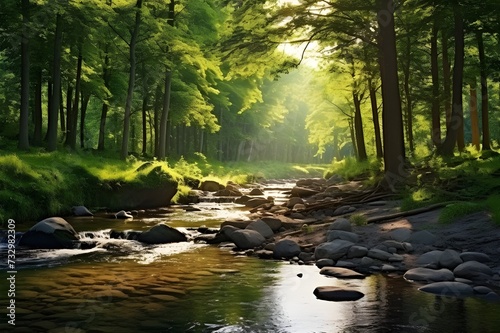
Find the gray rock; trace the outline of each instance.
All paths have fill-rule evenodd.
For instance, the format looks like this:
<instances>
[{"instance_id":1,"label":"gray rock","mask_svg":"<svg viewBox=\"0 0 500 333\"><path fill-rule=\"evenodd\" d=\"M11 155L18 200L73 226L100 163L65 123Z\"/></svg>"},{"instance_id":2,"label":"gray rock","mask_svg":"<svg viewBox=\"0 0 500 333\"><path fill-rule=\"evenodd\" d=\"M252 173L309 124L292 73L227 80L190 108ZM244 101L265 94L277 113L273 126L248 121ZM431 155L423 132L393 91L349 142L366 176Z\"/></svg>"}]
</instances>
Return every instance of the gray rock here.
<instances>
[{"instance_id":1,"label":"gray rock","mask_svg":"<svg viewBox=\"0 0 500 333\"><path fill-rule=\"evenodd\" d=\"M392 254L388 252L378 249L373 249L373 248L369 250L367 256L372 258L381 260L386 261L388 261L391 256L392 258Z\"/></svg>"},{"instance_id":2,"label":"gray rock","mask_svg":"<svg viewBox=\"0 0 500 333\"><path fill-rule=\"evenodd\" d=\"M75 206L71 208L72 214L75 216L93 216L93 214L84 206Z\"/></svg>"},{"instance_id":3,"label":"gray rock","mask_svg":"<svg viewBox=\"0 0 500 333\"><path fill-rule=\"evenodd\" d=\"M341 206L336 209L333 214L335 216L347 214L348 213L353 211L350 209L354 208L355 211L355 209L354 207L348 206Z\"/></svg>"},{"instance_id":4,"label":"gray rock","mask_svg":"<svg viewBox=\"0 0 500 333\"><path fill-rule=\"evenodd\" d=\"M323 275L335 277L341 279L364 279L365 277L364 275L352 270L347 268L337 267L325 267L320 270L320 274Z\"/></svg>"},{"instance_id":5,"label":"gray rock","mask_svg":"<svg viewBox=\"0 0 500 333\"><path fill-rule=\"evenodd\" d=\"M302 198L298 197L291 197L286 203L286 207L291 208L292 208L297 204L304 204L304 202Z\"/></svg>"},{"instance_id":6,"label":"gray rock","mask_svg":"<svg viewBox=\"0 0 500 333\"><path fill-rule=\"evenodd\" d=\"M374 259L367 257L363 257L360 262L361 266L365 267L369 267L373 265L375 263Z\"/></svg>"},{"instance_id":7,"label":"gray rock","mask_svg":"<svg viewBox=\"0 0 500 333\"><path fill-rule=\"evenodd\" d=\"M411 243L427 245L432 245L437 241L437 237L428 231L426 230L421 230L423 231L418 231L411 234L409 242Z\"/></svg>"},{"instance_id":8,"label":"gray rock","mask_svg":"<svg viewBox=\"0 0 500 333\"><path fill-rule=\"evenodd\" d=\"M218 182L210 180L205 180L207 181L204 181L200 184L199 189L203 191L214 192L221 190L225 188L223 185L218 183Z\"/></svg>"},{"instance_id":9,"label":"gray rock","mask_svg":"<svg viewBox=\"0 0 500 333\"><path fill-rule=\"evenodd\" d=\"M463 283L468 284L473 284L473 281L468 279L461 278L457 278L457 276L454 280L454 281Z\"/></svg>"},{"instance_id":10,"label":"gray rock","mask_svg":"<svg viewBox=\"0 0 500 333\"><path fill-rule=\"evenodd\" d=\"M265 198L252 198L247 201L246 201L244 205L247 207L251 208L255 208L260 206L271 202L271 201Z\"/></svg>"},{"instance_id":11,"label":"gray rock","mask_svg":"<svg viewBox=\"0 0 500 333\"><path fill-rule=\"evenodd\" d=\"M369 250L365 247L356 245L354 245L350 247L347 253L347 258L351 259L354 258L361 258L367 255L368 251Z\"/></svg>"},{"instance_id":12,"label":"gray rock","mask_svg":"<svg viewBox=\"0 0 500 333\"><path fill-rule=\"evenodd\" d=\"M263 249L264 250L261 250L255 251L255 255L262 259L272 259L273 257L273 251L271 251Z\"/></svg>"},{"instance_id":13,"label":"gray rock","mask_svg":"<svg viewBox=\"0 0 500 333\"><path fill-rule=\"evenodd\" d=\"M253 188L249 193L249 195L264 195L264 193L261 189L255 188Z\"/></svg>"},{"instance_id":14,"label":"gray rock","mask_svg":"<svg viewBox=\"0 0 500 333\"><path fill-rule=\"evenodd\" d=\"M464 283L447 281L445 282L437 282L426 285L418 289L421 291L438 295L443 296L462 297L473 296L474 292L472 287Z\"/></svg>"},{"instance_id":15,"label":"gray rock","mask_svg":"<svg viewBox=\"0 0 500 333\"><path fill-rule=\"evenodd\" d=\"M244 229L246 230L237 230L233 232L228 237L235 243L237 247L244 250L248 249L252 249L260 246L265 242L265 238L258 231L252 230Z\"/></svg>"},{"instance_id":16,"label":"gray rock","mask_svg":"<svg viewBox=\"0 0 500 333\"><path fill-rule=\"evenodd\" d=\"M282 223L281 220L274 218L264 217L260 219L265 222L272 230L273 232L277 232L282 227Z\"/></svg>"},{"instance_id":17,"label":"gray rock","mask_svg":"<svg viewBox=\"0 0 500 333\"><path fill-rule=\"evenodd\" d=\"M315 252L315 258L317 259L328 258L333 260L337 260L346 255L349 249L354 243L344 240L337 239L331 242L323 243L316 247Z\"/></svg>"},{"instance_id":18,"label":"gray rock","mask_svg":"<svg viewBox=\"0 0 500 333\"><path fill-rule=\"evenodd\" d=\"M314 189L308 188L307 187L295 186L291 191L291 196L296 197L300 197L302 198L311 196L319 193L319 191Z\"/></svg>"},{"instance_id":19,"label":"gray rock","mask_svg":"<svg viewBox=\"0 0 500 333\"><path fill-rule=\"evenodd\" d=\"M133 216L127 212L123 210L122 210L118 212L114 215L115 218L120 219L124 219L133 218Z\"/></svg>"},{"instance_id":20,"label":"gray rock","mask_svg":"<svg viewBox=\"0 0 500 333\"><path fill-rule=\"evenodd\" d=\"M325 258L324 258L316 261L316 266L321 269L321 268L330 266L334 266L335 265L335 261L331 259Z\"/></svg>"},{"instance_id":21,"label":"gray rock","mask_svg":"<svg viewBox=\"0 0 500 333\"><path fill-rule=\"evenodd\" d=\"M335 265L335 267L340 267L344 268L353 269L357 267L358 266L354 263L350 261L339 260Z\"/></svg>"},{"instance_id":22,"label":"gray rock","mask_svg":"<svg viewBox=\"0 0 500 333\"><path fill-rule=\"evenodd\" d=\"M274 258L278 259L285 258L289 259L295 256L297 256L301 253L301 249L299 245L294 241L289 239L283 239L277 242L276 242L274 247L273 254Z\"/></svg>"},{"instance_id":23,"label":"gray rock","mask_svg":"<svg viewBox=\"0 0 500 333\"><path fill-rule=\"evenodd\" d=\"M391 239L399 242L405 242L409 240L412 233L413 232L409 229L405 228L398 228L389 232L389 235Z\"/></svg>"},{"instance_id":24,"label":"gray rock","mask_svg":"<svg viewBox=\"0 0 500 333\"><path fill-rule=\"evenodd\" d=\"M258 220L253 222L252 222L245 228L248 230L253 230L258 232L263 236L266 238L271 238L274 234L273 230L263 221L262 220Z\"/></svg>"},{"instance_id":25,"label":"gray rock","mask_svg":"<svg viewBox=\"0 0 500 333\"><path fill-rule=\"evenodd\" d=\"M331 230L327 232L327 241L332 241L336 239L340 239L349 241L353 243L357 243L359 240L359 236L356 234L351 232L340 230Z\"/></svg>"},{"instance_id":26,"label":"gray rock","mask_svg":"<svg viewBox=\"0 0 500 333\"><path fill-rule=\"evenodd\" d=\"M445 281L453 281L455 278L454 274L450 270L443 268L444 269L435 270L421 267L417 267L409 270L404 274L404 279L411 281L426 281L430 282Z\"/></svg>"},{"instance_id":27,"label":"gray rock","mask_svg":"<svg viewBox=\"0 0 500 333\"><path fill-rule=\"evenodd\" d=\"M60 217L50 217L39 222L22 235L19 242L19 246L24 246L37 249L50 249L73 248L78 241L79 237L78 233L74 229L67 221Z\"/></svg>"},{"instance_id":28,"label":"gray rock","mask_svg":"<svg viewBox=\"0 0 500 333\"><path fill-rule=\"evenodd\" d=\"M444 251L435 250L423 254L416 260L416 264L419 266L426 267L438 267L439 265L439 261L443 252Z\"/></svg>"},{"instance_id":29,"label":"gray rock","mask_svg":"<svg viewBox=\"0 0 500 333\"><path fill-rule=\"evenodd\" d=\"M301 252L298 256L300 260L304 262L305 263L309 262L313 260L313 253Z\"/></svg>"},{"instance_id":30,"label":"gray rock","mask_svg":"<svg viewBox=\"0 0 500 333\"><path fill-rule=\"evenodd\" d=\"M472 288L476 294L480 294L485 295L491 293L489 292L493 292L493 290L485 286L476 286Z\"/></svg>"},{"instance_id":31,"label":"gray rock","mask_svg":"<svg viewBox=\"0 0 500 333\"><path fill-rule=\"evenodd\" d=\"M460 257L464 262L469 261L475 261L484 263L485 262L490 262L491 260L491 258L487 255L483 253L477 252L462 252L461 254L460 252Z\"/></svg>"},{"instance_id":32,"label":"gray rock","mask_svg":"<svg viewBox=\"0 0 500 333\"><path fill-rule=\"evenodd\" d=\"M388 259L389 262L402 262L404 259L404 257L398 254L392 254Z\"/></svg>"},{"instance_id":33,"label":"gray rock","mask_svg":"<svg viewBox=\"0 0 500 333\"><path fill-rule=\"evenodd\" d=\"M138 237L138 241L149 244L160 244L178 242L183 242L187 241L186 235L176 229L164 224L159 224L142 233Z\"/></svg>"},{"instance_id":34,"label":"gray rock","mask_svg":"<svg viewBox=\"0 0 500 333\"><path fill-rule=\"evenodd\" d=\"M381 271L390 272L398 271L399 269L393 266L388 264L384 264L383 266L382 264Z\"/></svg>"},{"instance_id":35,"label":"gray rock","mask_svg":"<svg viewBox=\"0 0 500 333\"><path fill-rule=\"evenodd\" d=\"M270 251L274 251L275 245L275 243L269 243L265 245L264 249Z\"/></svg>"},{"instance_id":36,"label":"gray rock","mask_svg":"<svg viewBox=\"0 0 500 333\"><path fill-rule=\"evenodd\" d=\"M463 262L459 255L459 253L455 251L450 249L445 249L439 258L439 263L440 267L447 268L451 270L452 270Z\"/></svg>"},{"instance_id":37,"label":"gray rock","mask_svg":"<svg viewBox=\"0 0 500 333\"><path fill-rule=\"evenodd\" d=\"M314 289L313 293L318 299L330 301L355 301L364 297L363 293L356 290L337 287L331 286L321 286Z\"/></svg>"},{"instance_id":38,"label":"gray rock","mask_svg":"<svg viewBox=\"0 0 500 333\"><path fill-rule=\"evenodd\" d=\"M231 225L225 225L220 229L219 233L224 235L229 239L227 240L231 240L231 235L236 231L241 230L241 229Z\"/></svg>"},{"instance_id":39,"label":"gray rock","mask_svg":"<svg viewBox=\"0 0 500 333\"><path fill-rule=\"evenodd\" d=\"M491 292L481 297L483 299L487 301L494 302L500 302L500 297L497 293L493 292Z\"/></svg>"},{"instance_id":40,"label":"gray rock","mask_svg":"<svg viewBox=\"0 0 500 333\"><path fill-rule=\"evenodd\" d=\"M366 205L376 207L384 206L388 203L385 201L372 201L374 202L370 202Z\"/></svg>"},{"instance_id":41,"label":"gray rock","mask_svg":"<svg viewBox=\"0 0 500 333\"><path fill-rule=\"evenodd\" d=\"M483 279L492 275L493 275L492 269L488 266L482 263L475 261L466 261L455 268L453 272L457 277L474 280L479 279Z\"/></svg>"},{"instance_id":42,"label":"gray rock","mask_svg":"<svg viewBox=\"0 0 500 333\"><path fill-rule=\"evenodd\" d=\"M344 218L338 218L333 222L331 223L328 229L331 230L339 230L348 231L348 232L352 231L352 226L349 220L348 220Z\"/></svg>"}]
</instances>

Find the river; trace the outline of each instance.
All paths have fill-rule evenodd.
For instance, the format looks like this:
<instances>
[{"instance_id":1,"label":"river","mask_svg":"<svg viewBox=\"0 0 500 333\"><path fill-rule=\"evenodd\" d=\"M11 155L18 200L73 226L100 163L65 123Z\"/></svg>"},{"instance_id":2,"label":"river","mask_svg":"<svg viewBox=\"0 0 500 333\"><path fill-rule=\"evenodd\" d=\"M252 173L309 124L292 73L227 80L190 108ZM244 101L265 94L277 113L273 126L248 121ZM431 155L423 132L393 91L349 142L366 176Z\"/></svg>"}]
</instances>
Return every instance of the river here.
<instances>
[{"instance_id":1,"label":"river","mask_svg":"<svg viewBox=\"0 0 500 333\"><path fill-rule=\"evenodd\" d=\"M6 313L8 287L4 246L2 250L2 267L3 275L1 287L3 318L0 324L0 332L42 332L59 333L96 332L279 332L283 333L348 332L500 332L500 305L485 302L474 298L462 299L438 297L418 291L417 286L404 280L400 275L373 275L361 280L340 280L320 275L318 267L293 264L235 255L228 249L193 242L145 246L135 241L109 239L109 230L144 230L162 221L180 229L203 226L214 227L227 219L246 218L247 211L232 204L200 203L200 211L187 212L182 209L169 209L129 220L118 220L100 217L67 219L82 236L99 241L100 247L87 250L25 250L17 252L15 290L15 326L8 324ZM356 302L329 302L316 299L312 292L316 286L348 286L362 291L366 296Z\"/></svg>"}]
</instances>

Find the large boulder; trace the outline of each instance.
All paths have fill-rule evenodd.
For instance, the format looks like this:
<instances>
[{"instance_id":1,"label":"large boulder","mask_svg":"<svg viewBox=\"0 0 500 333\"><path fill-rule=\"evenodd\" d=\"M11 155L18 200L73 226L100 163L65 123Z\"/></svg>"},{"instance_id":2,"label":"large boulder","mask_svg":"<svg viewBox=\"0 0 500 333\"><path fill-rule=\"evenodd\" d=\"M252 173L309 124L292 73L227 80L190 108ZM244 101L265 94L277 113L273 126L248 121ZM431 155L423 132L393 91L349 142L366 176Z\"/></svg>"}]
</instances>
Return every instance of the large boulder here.
<instances>
[{"instance_id":1,"label":"large boulder","mask_svg":"<svg viewBox=\"0 0 500 333\"><path fill-rule=\"evenodd\" d=\"M276 243L273 250L273 257L277 259L285 258L289 259L299 255L301 253L301 249L299 245L294 241L289 239L284 239L277 242Z\"/></svg>"},{"instance_id":2,"label":"large boulder","mask_svg":"<svg viewBox=\"0 0 500 333\"><path fill-rule=\"evenodd\" d=\"M244 229L246 230L237 230L233 232L228 235L232 242L239 248L244 250L248 249L252 249L261 246L265 242L265 238L258 232L254 230Z\"/></svg>"},{"instance_id":3,"label":"large boulder","mask_svg":"<svg viewBox=\"0 0 500 333\"><path fill-rule=\"evenodd\" d=\"M473 261L482 262L482 263L491 261L491 258L486 254L479 252L462 252L461 254L460 252L460 257L464 262L469 261Z\"/></svg>"},{"instance_id":4,"label":"large boulder","mask_svg":"<svg viewBox=\"0 0 500 333\"><path fill-rule=\"evenodd\" d=\"M314 289L313 293L318 299L330 301L355 301L365 296L363 293L356 290L331 286L321 286Z\"/></svg>"},{"instance_id":5,"label":"large boulder","mask_svg":"<svg viewBox=\"0 0 500 333\"><path fill-rule=\"evenodd\" d=\"M340 230L349 232L352 230L352 226L349 220L345 218L338 218L333 222L332 222L328 228L330 230Z\"/></svg>"},{"instance_id":6,"label":"large boulder","mask_svg":"<svg viewBox=\"0 0 500 333\"><path fill-rule=\"evenodd\" d=\"M84 206L73 206L71 209L73 215L76 216L93 216L93 214Z\"/></svg>"},{"instance_id":7,"label":"large boulder","mask_svg":"<svg viewBox=\"0 0 500 333\"><path fill-rule=\"evenodd\" d=\"M315 252L315 258L316 260L324 258L332 259L333 260L337 260L346 255L350 247L354 245L352 242L344 240L337 239L330 242L323 243L316 247Z\"/></svg>"},{"instance_id":8,"label":"large boulder","mask_svg":"<svg viewBox=\"0 0 500 333\"><path fill-rule=\"evenodd\" d=\"M203 191L214 192L224 189L225 187L221 184L215 181L209 180L205 180L200 184L199 189Z\"/></svg>"},{"instance_id":9,"label":"large boulder","mask_svg":"<svg viewBox=\"0 0 500 333\"><path fill-rule=\"evenodd\" d=\"M275 232L279 231L282 226L282 223L280 219L268 217L264 217L260 219L263 221Z\"/></svg>"},{"instance_id":10,"label":"large boulder","mask_svg":"<svg viewBox=\"0 0 500 333\"><path fill-rule=\"evenodd\" d=\"M454 274L450 270L443 268L444 269L435 270L421 267L417 267L409 270L404 274L404 279L411 281L424 281L428 282L449 281L453 281L455 278Z\"/></svg>"},{"instance_id":11,"label":"large boulder","mask_svg":"<svg viewBox=\"0 0 500 333\"><path fill-rule=\"evenodd\" d=\"M266 238L271 238L274 234L273 230L263 221L261 220L257 220L252 222L245 228L248 230L254 230L258 232L263 236Z\"/></svg>"},{"instance_id":12,"label":"large boulder","mask_svg":"<svg viewBox=\"0 0 500 333\"><path fill-rule=\"evenodd\" d=\"M443 251L438 250L434 250L423 254L416 260L416 264L419 266L426 267L432 267L436 268L439 267L439 262Z\"/></svg>"},{"instance_id":13,"label":"large boulder","mask_svg":"<svg viewBox=\"0 0 500 333\"><path fill-rule=\"evenodd\" d=\"M452 270L463 262L458 252L455 251L450 249L445 249L447 250L444 250L439 259L439 263L440 267L447 268Z\"/></svg>"},{"instance_id":14,"label":"large boulder","mask_svg":"<svg viewBox=\"0 0 500 333\"><path fill-rule=\"evenodd\" d=\"M418 289L422 291L442 296L463 297L472 296L474 292L473 288L469 285L459 282L445 281L447 282L437 282L426 285Z\"/></svg>"},{"instance_id":15,"label":"large boulder","mask_svg":"<svg viewBox=\"0 0 500 333\"><path fill-rule=\"evenodd\" d=\"M182 242L187 241L186 235L176 229L164 224L159 224L142 233L138 237L138 241L149 244L158 244L178 242Z\"/></svg>"},{"instance_id":16,"label":"large boulder","mask_svg":"<svg viewBox=\"0 0 500 333\"><path fill-rule=\"evenodd\" d=\"M466 261L455 268L453 272L457 277L462 278L468 279L470 280L483 279L487 278L493 274L492 269L488 266L482 263L475 261Z\"/></svg>"},{"instance_id":17,"label":"large boulder","mask_svg":"<svg viewBox=\"0 0 500 333\"><path fill-rule=\"evenodd\" d=\"M67 221L60 217L50 217L39 222L21 236L19 243L19 246L24 246L39 249L50 249L73 248L79 239L79 235Z\"/></svg>"}]
</instances>

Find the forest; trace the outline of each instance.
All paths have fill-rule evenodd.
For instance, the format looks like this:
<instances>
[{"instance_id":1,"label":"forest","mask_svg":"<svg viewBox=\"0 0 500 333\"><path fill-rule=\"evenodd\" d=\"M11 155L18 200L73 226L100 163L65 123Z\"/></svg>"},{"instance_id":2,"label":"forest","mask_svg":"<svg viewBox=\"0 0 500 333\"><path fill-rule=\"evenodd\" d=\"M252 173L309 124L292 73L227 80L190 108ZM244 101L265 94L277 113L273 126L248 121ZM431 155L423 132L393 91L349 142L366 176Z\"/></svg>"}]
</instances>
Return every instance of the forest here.
<instances>
[{"instance_id":1,"label":"forest","mask_svg":"<svg viewBox=\"0 0 500 333\"><path fill-rule=\"evenodd\" d=\"M126 160L130 157L172 161L199 157L213 161L278 161L288 163L330 163L348 158L360 161L379 161L387 184L392 188L409 178L408 166L431 157L471 156L480 153L486 158L495 154L500 137L500 3L495 0L475 1L393 0L357 1L270 0L265 2L234 0L83 0L4 0L0 23L0 148L3 155L26 151L39 154L57 152L68 154L87 152Z\"/></svg>"}]
</instances>

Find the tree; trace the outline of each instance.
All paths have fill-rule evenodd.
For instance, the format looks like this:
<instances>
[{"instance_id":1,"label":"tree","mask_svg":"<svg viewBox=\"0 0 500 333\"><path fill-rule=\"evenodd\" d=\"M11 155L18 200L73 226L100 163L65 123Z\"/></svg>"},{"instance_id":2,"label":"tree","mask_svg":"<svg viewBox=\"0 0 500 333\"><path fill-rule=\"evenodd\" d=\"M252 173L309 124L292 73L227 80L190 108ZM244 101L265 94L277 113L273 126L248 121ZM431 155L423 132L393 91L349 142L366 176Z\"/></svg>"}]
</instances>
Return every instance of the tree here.
<instances>
[{"instance_id":1,"label":"tree","mask_svg":"<svg viewBox=\"0 0 500 333\"><path fill-rule=\"evenodd\" d=\"M29 95L30 91L29 87L30 79L29 42L28 30L29 18L29 9L30 5L29 0L22 0L21 4L23 21L22 25L21 48L21 100L20 107L21 109L19 125L19 141L18 148L25 150L29 149Z\"/></svg>"}]
</instances>

